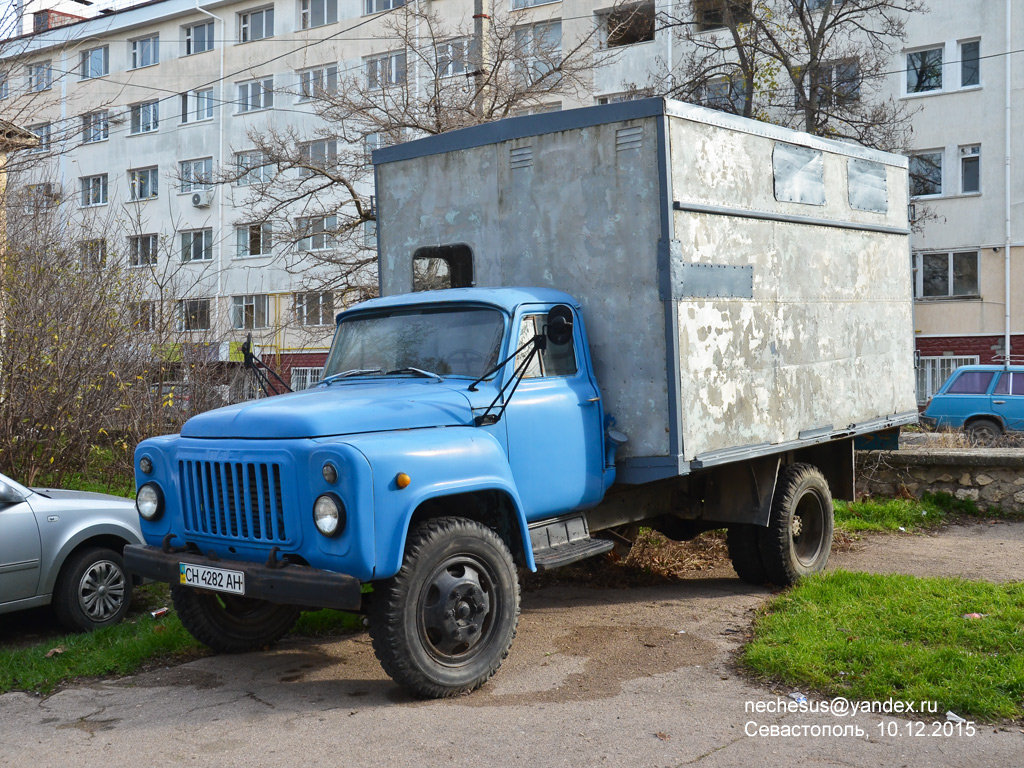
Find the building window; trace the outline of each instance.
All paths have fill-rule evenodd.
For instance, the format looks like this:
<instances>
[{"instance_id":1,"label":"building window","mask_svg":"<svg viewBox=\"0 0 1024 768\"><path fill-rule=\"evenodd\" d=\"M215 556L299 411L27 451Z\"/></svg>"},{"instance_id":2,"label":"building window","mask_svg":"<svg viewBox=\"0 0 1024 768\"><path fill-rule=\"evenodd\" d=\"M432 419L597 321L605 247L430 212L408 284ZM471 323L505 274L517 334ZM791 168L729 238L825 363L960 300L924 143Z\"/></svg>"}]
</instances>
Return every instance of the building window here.
<instances>
[{"instance_id":1,"label":"building window","mask_svg":"<svg viewBox=\"0 0 1024 768\"><path fill-rule=\"evenodd\" d=\"M377 237L377 222L374 220L368 220L363 223L363 247L370 249L376 249L378 244Z\"/></svg>"},{"instance_id":2,"label":"building window","mask_svg":"<svg viewBox=\"0 0 1024 768\"><path fill-rule=\"evenodd\" d=\"M130 134L138 134L152 132L157 130L159 126L159 102L155 100L130 106Z\"/></svg>"},{"instance_id":3,"label":"building window","mask_svg":"<svg viewBox=\"0 0 1024 768\"><path fill-rule=\"evenodd\" d=\"M30 92L36 92L50 89L52 86L52 70L50 61L46 61L28 65L28 87Z\"/></svg>"},{"instance_id":4,"label":"building window","mask_svg":"<svg viewBox=\"0 0 1024 768\"><path fill-rule=\"evenodd\" d=\"M268 297L265 293L256 295L249 295L233 296L230 315L232 327L236 329L243 329L248 330L264 328L268 326Z\"/></svg>"},{"instance_id":5,"label":"building window","mask_svg":"<svg viewBox=\"0 0 1024 768\"><path fill-rule=\"evenodd\" d=\"M297 243L298 249L304 251L312 251L329 250L336 245L337 216L328 216L326 217L306 217L298 219L297 224L298 230L302 234Z\"/></svg>"},{"instance_id":6,"label":"building window","mask_svg":"<svg viewBox=\"0 0 1024 768\"><path fill-rule=\"evenodd\" d=\"M142 235L134 236L129 237L129 266L133 267L152 266L157 265L158 249L158 238L157 234L146 234Z\"/></svg>"},{"instance_id":7,"label":"building window","mask_svg":"<svg viewBox=\"0 0 1024 768\"><path fill-rule=\"evenodd\" d=\"M0 71L0 100L3 100L9 97L9 73L6 71Z\"/></svg>"},{"instance_id":8,"label":"building window","mask_svg":"<svg viewBox=\"0 0 1024 768\"><path fill-rule=\"evenodd\" d=\"M159 63L159 35L153 35L148 37L137 39L130 42L131 50L131 69L135 69L154 65Z\"/></svg>"},{"instance_id":9,"label":"building window","mask_svg":"<svg viewBox=\"0 0 1024 768\"><path fill-rule=\"evenodd\" d=\"M290 372L291 385L292 391L301 391L315 386L321 379L323 369L319 367L293 367Z\"/></svg>"},{"instance_id":10,"label":"building window","mask_svg":"<svg viewBox=\"0 0 1024 768\"><path fill-rule=\"evenodd\" d=\"M38 138L38 143L29 151L34 152L44 152L49 150L51 146L51 123L44 123L39 125L29 126L28 130Z\"/></svg>"},{"instance_id":11,"label":"building window","mask_svg":"<svg viewBox=\"0 0 1024 768\"><path fill-rule=\"evenodd\" d=\"M806 5L809 11L817 11L823 9L829 0L806 0ZM832 0L833 7L837 7L842 4L843 0Z\"/></svg>"},{"instance_id":12,"label":"building window","mask_svg":"<svg viewBox=\"0 0 1024 768\"><path fill-rule=\"evenodd\" d=\"M109 136L109 116L106 110L94 112L82 116L82 131L84 143L89 143L107 140Z\"/></svg>"},{"instance_id":13,"label":"building window","mask_svg":"<svg viewBox=\"0 0 1024 768\"><path fill-rule=\"evenodd\" d=\"M979 255L977 251L945 253L915 253L916 280L915 293L916 298L955 297L976 297L980 295L979 282Z\"/></svg>"},{"instance_id":14,"label":"building window","mask_svg":"<svg viewBox=\"0 0 1024 768\"><path fill-rule=\"evenodd\" d=\"M965 194L980 193L980 145L971 145L959 147L961 170L961 193Z\"/></svg>"},{"instance_id":15,"label":"building window","mask_svg":"<svg viewBox=\"0 0 1024 768\"><path fill-rule=\"evenodd\" d=\"M723 76L711 79L705 85L703 103L710 108L735 114L742 115L745 109L746 95L745 80L739 76L732 78Z\"/></svg>"},{"instance_id":16,"label":"building window","mask_svg":"<svg viewBox=\"0 0 1024 768\"><path fill-rule=\"evenodd\" d=\"M185 262L202 261L211 261L213 256L213 243L212 228L203 229L180 232L181 260Z\"/></svg>"},{"instance_id":17,"label":"building window","mask_svg":"<svg viewBox=\"0 0 1024 768\"><path fill-rule=\"evenodd\" d=\"M214 115L214 92L212 88L208 88L181 94L181 122L184 123L212 119Z\"/></svg>"},{"instance_id":18,"label":"building window","mask_svg":"<svg viewBox=\"0 0 1024 768\"><path fill-rule=\"evenodd\" d=\"M620 47L654 40L655 28L655 5L653 0L646 2L633 3L619 6L612 10L598 14L599 32L599 44L604 48Z\"/></svg>"},{"instance_id":19,"label":"building window","mask_svg":"<svg viewBox=\"0 0 1024 768\"><path fill-rule=\"evenodd\" d=\"M83 267L97 269L101 268L106 264L107 250L107 244L104 238L81 240L79 246L79 254L80 262Z\"/></svg>"},{"instance_id":20,"label":"building window","mask_svg":"<svg viewBox=\"0 0 1024 768\"><path fill-rule=\"evenodd\" d=\"M299 100L304 101L316 98L320 98L327 94L337 93L338 85L338 67L335 63L326 66L304 70L299 73L300 81L300 93Z\"/></svg>"},{"instance_id":21,"label":"building window","mask_svg":"<svg viewBox=\"0 0 1024 768\"><path fill-rule=\"evenodd\" d=\"M300 19L301 29L308 29L318 27L337 22L338 18L337 0L300 0Z\"/></svg>"},{"instance_id":22,"label":"building window","mask_svg":"<svg viewBox=\"0 0 1024 768\"><path fill-rule=\"evenodd\" d=\"M136 302L131 302L129 309L131 323L135 330L141 332L150 332L156 330L157 326L157 302L153 301L138 301Z\"/></svg>"},{"instance_id":23,"label":"building window","mask_svg":"<svg viewBox=\"0 0 1024 768\"><path fill-rule=\"evenodd\" d=\"M517 27L514 31L516 49L525 61L526 77L532 82L537 82L561 64L561 21L553 21L527 26Z\"/></svg>"},{"instance_id":24,"label":"building window","mask_svg":"<svg viewBox=\"0 0 1024 768\"><path fill-rule=\"evenodd\" d=\"M269 77L264 79L238 84L238 111L242 113L265 109L273 107L273 78Z\"/></svg>"},{"instance_id":25,"label":"building window","mask_svg":"<svg viewBox=\"0 0 1024 768\"><path fill-rule=\"evenodd\" d=\"M912 197L920 197L941 195L943 187L942 160L942 151L913 154L909 158L910 191Z\"/></svg>"},{"instance_id":26,"label":"building window","mask_svg":"<svg viewBox=\"0 0 1024 768\"><path fill-rule=\"evenodd\" d=\"M693 7L694 17L698 31L705 31L752 22L752 3L748 0L693 0Z\"/></svg>"},{"instance_id":27,"label":"building window","mask_svg":"<svg viewBox=\"0 0 1024 768\"><path fill-rule=\"evenodd\" d=\"M299 146L299 153L301 165L298 170L300 177L307 177L313 175L316 170L326 170L334 167L337 163L337 141L333 139L322 139L304 143Z\"/></svg>"},{"instance_id":28,"label":"building window","mask_svg":"<svg viewBox=\"0 0 1024 768\"><path fill-rule=\"evenodd\" d=\"M465 75L468 70L470 43L469 38L461 38L439 44L435 47L436 77L441 78Z\"/></svg>"},{"instance_id":29,"label":"building window","mask_svg":"<svg viewBox=\"0 0 1024 768\"><path fill-rule=\"evenodd\" d=\"M406 77L406 53L401 51L370 57L364 60L367 80L367 86L371 89L381 89L388 85L394 85L404 82Z\"/></svg>"},{"instance_id":30,"label":"building window","mask_svg":"<svg viewBox=\"0 0 1024 768\"><path fill-rule=\"evenodd\" d=\"M136 201L152 199L158 197L158 170L156 166L151 168L135 169L129 171L130 190L131 200Z\"/></svg>"},{"instance_id":31,"label":"building window","mask_svg":"<svg viewBox=\"0 0 1024 768\"><path fill-rule=\"evenodd\" d=\"M272 180L274 173L274 165L267 163L264 153L255 151L250 152L244 152L236 154L236 165L238 177L236 182L238 186L246 186L266 183Z\"/></svg>"},{"instance_id":32,"label":"building window","mask_svg":"<svg viewBox=\"0 0 1024 768\"><path fill-rule=\"evenodd\" d=\"M452 288L473 287L473 273L472 252L468 245L461 244L448 245L420 248L413 253L413 292Z\"/></svg>"},{"instance_id":33,"label":"building window","mask_svg":"<svg viewBox=\"0 0 1024 768\"><path fill-rule=\"evenodd\" d=\"M960 43L961 79L961 87L968 87L980 85L980 41L975 40L966 42Z\"/></svg>"},{"instance_id":34,"label":"building window","mask_svg":"<svg viewBox=\"0 0 1024 768\"><path fill-rule=\"evenodd\" d=\"M107 174L102 174L80 178L80 203L82 207L88 207L106 204L108 199L108 178Z\"/></svg>"},{"instance_id":35,"label":"building window","mask_svg":"<svg viewBox=\"0 0 1024 768\"><path fill-rule=\"evenodd\" d=\"M109 73L109 50L107 46L103 46L81 52L81 62L80 75L81 79L90 79L104 76Z\"/></svg>"},{"instance_id":36,"label":"building window","mask_svg":"<svg viewBox=\"0 0 1024 768\"><path fill-rule=\"evenodd\" d=\"M272 7L239 14L239 41L242 43L272 37L274 33L274 12Z\"/></svg>"},{"instance_id":37,"label":"building window","mask_svg":"<svg viewBox=\"0 0 1024 768\"><path fill-rule=\"evenodd\" d=\"M801 86L797 93L794 106L799 109L804 108L809 104L809 89L814 88L819 106L836 107L859 99L861 80L859 69L859 62L855 59L847 59L835 62L821 62L814 71L807 69L798 70Z\"/></svg>"},{"instance_id":38,"label":"building window","mask_svg":"<svg viewBox=\"0 0 1024 768\"><path fill-rule=\"evenodd\" d=\"M906 57L907 64L906 70L907 77L906 84L908 94L942 90L943 50L942 46L929 49L908 53Z\"/></svg>"},{"instance_id":39,"label":"building window","mask_svg":"<svg viewBox=\"0 0 1024 768\"><path fill-rule=\"evenodd\" d=\"M238 227L236 227L236 235L237 253L238 257L264 256L271 254L272 238L272 225L268 222Z\"/></svg>"},{"instance_id":40,"label":"building window","mask_svg":"<svg viewBox=\"0 0 1024 768\"><path fill-rule=\"evenodd\" d=\"M60 196L52 183L48 182L42 184L28 185L25 188L26 209L30 214L38 211L50 209L59 202Z\"/></svg>"},{"instance_id":41,"label":"building window","mask_svg":"<svg viewBox=\"0 0 1024 768\"><path fill-rule=\"evenodd\" d=\"M185 193L212 188L212 178L213 170L212 157L182 161L179 166L179 173L181 182L180 191Z\"/></svg>"},{"instance_id":42,"label":"building window","mask_svg":"<svg viewBox=\"0 0 1024 768\"><path fill-rule=\"evenodd\" d=\"M212 50L214 47L214 21L210 21L185 27L185 56Z\"/></svg>"},{"instance_id":43,"label":"building window","mask_svg":"<svg viewBox=\"0 0 1024 768\"><path fill-rule=\"evenodd\" d=\"M365 0L365 15L368 15L405 6L405 0Z\"/></svg>"},{"instance_id":44,"label":"building window","mask_svg":"<svg viewBox=\"0 0 1024 768\"><path fill-rule=\"evenodd\" d=\"M186 331L209 330L211 326L211 314L210 310L211 300L206 298L186 299L177 301L177 331Z\"/></svg>"},{"instance_id":45,"label":"building window","mask_svg":"<svg viewBox=\"0 0 1024 768\"><path fill-rule=\"evenodd\" d=\"M335 311L334 306L334 293L329 291L325 292L308 291L294 294L294 311L296 320L300 325L307 326L328 325L333 324Z\"/></svg>"}]
</instances>

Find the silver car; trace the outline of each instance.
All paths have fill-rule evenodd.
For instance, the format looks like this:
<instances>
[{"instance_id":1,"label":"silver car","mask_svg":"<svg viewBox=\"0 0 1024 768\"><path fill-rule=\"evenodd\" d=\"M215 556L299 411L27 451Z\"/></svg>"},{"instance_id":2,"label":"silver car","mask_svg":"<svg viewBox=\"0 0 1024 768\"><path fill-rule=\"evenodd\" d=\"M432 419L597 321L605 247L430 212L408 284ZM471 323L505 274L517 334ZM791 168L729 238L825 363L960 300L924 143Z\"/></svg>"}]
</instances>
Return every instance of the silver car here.
<instances>
[{"instance_id":1,"label":"silver car","mask_svg":"<svg viewBox=\"0 0 1024 768\"><path fill-rule=\"evenodd\" d=\"M143 544L134 501L106 494L61 490L29 489L0 474L0 614L51 603L59 621L70 629L88 631L119 622L129 610L132 592L132 579L125 569L121 554L125 544Z\"/></svg>"}]
</instances>

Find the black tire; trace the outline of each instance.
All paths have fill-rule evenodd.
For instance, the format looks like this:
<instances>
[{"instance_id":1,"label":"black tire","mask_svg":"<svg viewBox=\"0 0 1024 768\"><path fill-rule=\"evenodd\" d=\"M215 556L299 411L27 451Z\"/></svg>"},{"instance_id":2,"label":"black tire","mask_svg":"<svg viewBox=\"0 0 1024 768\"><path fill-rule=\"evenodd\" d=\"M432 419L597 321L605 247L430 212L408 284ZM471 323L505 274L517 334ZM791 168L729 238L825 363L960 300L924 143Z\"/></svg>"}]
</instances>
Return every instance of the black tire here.
<instances>
[{"instance_id":1,"label":"black tire","mask_svg":"<svg viewBox=\"0 0 1024 768\"><path fill-rule=\"evenodd\" d=\"M966 428L967 437L972 444L984 446L990 445L1000 438L1003 433L1001 425L996 421L989 419L982 418L972 421Z\"/></svg>"},{"instance_id":2,"label":"black tire","mask_svg":"<svg viewBox=\"0 0 1024 768\"><path fill-rule=\"evenodd\" d=\"M809 464L798 463L784 467L780 472L772 503L768 527L759 532L759 550L768 581L780 586L788 586L805 576L823 571L829 557L834 529L833 508L830 489L820 470Z\"/></svg>"},{"instance_id":3,"label":"black tire","mask_svg":"<svg viewBox=\"0 0 1024 768\"><path fill-rule=\"evenodd\" d=\"M129 610L132 593L132 582L125 569L122 557L116 550L100 547L92 547L74 553L67 559L62 567L55 585L52 601L53 609L60 623L71 630L90 631L120 622Z\"/></svg>"},{"instance_id":4,"label":"black tire","mask_svg":"<svg viewBox=\"0 0 1024 768\"><path fill-rule=\"evenodd\" d=\"M277 604L262 600L223 593L216 593L171 585L171 596L180 621L193 637L216 652L225 653L239 653L262 648L276 642L292 628L300 615L300 610L293 606Z\"/></svg>"},{"instance_id":5,"label":"black tire","mask_svg":"<svg viewBox=\"0 0 1024 768\"><path fill-rule=\"evenodd\" d=\"M727 541L728 553L734 569L741 580L751 584L763 584L769 579L761 558L759 539L763 529L759 526L748 524L733 524L728 527L727 534Z\"/></svg>"},{"instance_id":6,"label":"black tire","mask_svg":"<svg viewBox=\"0 0 1024 768\"><path fill-rule=\"evenodd\" d=\"M495 532L481 523L458 517L432 519L419 525L409 536L402 568L394 577L374 584L374 598L369 607L369 632L376 655L386 673L400 685L422 698L444 698L476 690L495 673L507 656L516 633L519 614L519 587L516 569L507 546Z\"/></svg>"}]
</instances>

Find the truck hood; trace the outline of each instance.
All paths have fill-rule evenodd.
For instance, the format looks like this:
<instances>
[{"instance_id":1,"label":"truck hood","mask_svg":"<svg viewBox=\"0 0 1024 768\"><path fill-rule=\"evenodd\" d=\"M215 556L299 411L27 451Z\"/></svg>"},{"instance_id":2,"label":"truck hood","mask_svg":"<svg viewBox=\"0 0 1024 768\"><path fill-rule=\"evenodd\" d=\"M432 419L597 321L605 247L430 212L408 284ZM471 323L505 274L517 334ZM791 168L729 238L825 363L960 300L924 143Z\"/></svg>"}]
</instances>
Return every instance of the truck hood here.
<instances>
[{"instance_id":1,"label":"truck hood","mask_svg":"<svg viewBox=\"0 0 1024 768\"><path fill-rule=\"evenodd\" d=\"M181 433L184 438L294 439L441 426L472 425L471 404L464 391L466 384L460 381L457 387L433 380L392 380L385 381L333 383L329 386L232 405L197 415L187 421Z\"/></svg>"}]
</instances>

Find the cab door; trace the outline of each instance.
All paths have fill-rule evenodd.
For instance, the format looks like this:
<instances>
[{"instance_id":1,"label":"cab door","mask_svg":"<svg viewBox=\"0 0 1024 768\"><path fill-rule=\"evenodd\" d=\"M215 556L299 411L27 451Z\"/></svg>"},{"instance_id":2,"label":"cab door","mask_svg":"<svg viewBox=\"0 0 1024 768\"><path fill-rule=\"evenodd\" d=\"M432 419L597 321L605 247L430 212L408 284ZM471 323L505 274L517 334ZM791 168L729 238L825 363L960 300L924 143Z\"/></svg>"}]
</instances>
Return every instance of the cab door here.
<instances>
[{"instance_id":1,"label":"cab door","mask_svg":"<svg viewBox=\"0 0 1024 768\"><path fill-rule=\"evenodd\" d=\"M506 423L509 461L528 520L540 519L598 503L603 493L604 454L603 443L603 411L599 393L590 367L580 322L574 310L573 336L566 344L556 345L549 341L546 350L533 357L507 406L503 419ZM543 333L549 306L542 309L526 308L516 316L520 347L536 334ZM517 356L516 366L525 363L528 351Z\"/></svg>"}]
</instances>

